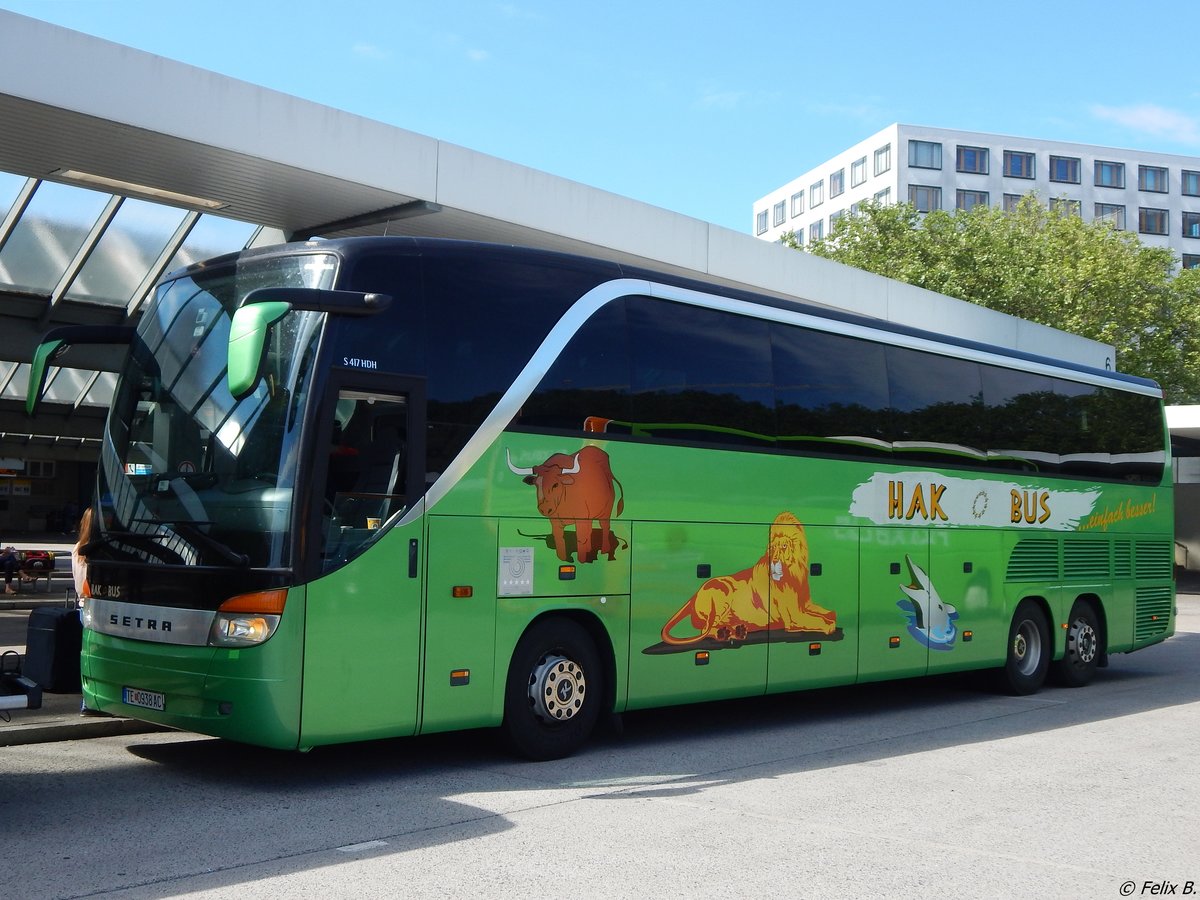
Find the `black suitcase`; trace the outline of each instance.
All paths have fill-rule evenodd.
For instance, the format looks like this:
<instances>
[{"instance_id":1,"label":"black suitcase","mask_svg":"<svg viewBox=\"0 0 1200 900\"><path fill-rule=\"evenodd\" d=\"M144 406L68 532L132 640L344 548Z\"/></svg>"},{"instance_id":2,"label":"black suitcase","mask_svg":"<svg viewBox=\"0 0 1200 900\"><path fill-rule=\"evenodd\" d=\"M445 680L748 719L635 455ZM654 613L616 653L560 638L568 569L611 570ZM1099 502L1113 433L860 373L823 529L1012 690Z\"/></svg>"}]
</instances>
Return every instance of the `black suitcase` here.
<instances>
[{"instance_id":1,"label":"black suitcase","mask_svg":"<svg viewBox=\"0 0 1200 900\"><path fill-rule=\"evenodd\" d=\"M78 612L75 608L53 607L40 607L31 611L28 622L25 661L22 669L24 675L50 693L77 693L81 691L80 658L82 639L82 626Z\"/></svg>"}]
</instances>

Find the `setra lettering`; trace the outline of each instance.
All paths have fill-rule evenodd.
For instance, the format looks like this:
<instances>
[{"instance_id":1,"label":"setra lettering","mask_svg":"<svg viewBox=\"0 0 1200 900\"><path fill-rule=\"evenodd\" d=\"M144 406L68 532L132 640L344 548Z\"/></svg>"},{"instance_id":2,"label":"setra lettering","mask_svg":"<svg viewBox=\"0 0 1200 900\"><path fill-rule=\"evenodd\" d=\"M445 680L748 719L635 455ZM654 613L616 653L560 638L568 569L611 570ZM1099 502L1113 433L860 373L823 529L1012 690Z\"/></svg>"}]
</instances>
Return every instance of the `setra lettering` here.
<instances>
[{"instance_id":1,"label":"setra lettering","mask_svg":"<svg viewBox=\"0 0 1200 900\"><path fill-rule=\"evenodd\" d=\"M172 630L172 624L170 620L160 620L127 615L121 616L114 614L109 615L109 625L152 631L168 632Z\"/></svg>"}]
</instances>

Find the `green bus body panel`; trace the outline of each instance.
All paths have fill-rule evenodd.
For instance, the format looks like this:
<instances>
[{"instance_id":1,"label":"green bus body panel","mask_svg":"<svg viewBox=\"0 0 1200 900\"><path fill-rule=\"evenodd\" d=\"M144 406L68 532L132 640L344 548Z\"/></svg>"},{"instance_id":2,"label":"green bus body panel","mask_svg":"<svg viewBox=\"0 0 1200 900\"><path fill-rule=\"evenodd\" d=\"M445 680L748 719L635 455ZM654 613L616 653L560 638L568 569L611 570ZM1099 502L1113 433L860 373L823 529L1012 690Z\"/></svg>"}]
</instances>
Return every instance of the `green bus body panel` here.
<instances>
[{"instance_id":1,"label":"green bus body panel","mask_svg":"<svg viewBox=\"0 0 1200 900\"><path fill-rule=\"evenodd\" d=\"M1003 665L1012 613L1024 598L1038 598L1050 613L1053 655L1061 659L1070 609L1078 598L1095 598L1112 653L1139 649L1173 635L1172 526L1167 488L930 469L617 441L504 433L424 516L390 528L357 558L291 593L278 631L265 645L240 651L147 644L87 632L84 657L85 696L97 708L190 730L280 748L498 725L502 720L511 653L530 623L545 615L569 615L589 627L611 667L614 711ZM609 471L588 489L586 470L575 477L576 493L592 490L592 501L550 514L539 508L538 488L508 466L537 467L555 454L575 455L584 448ZM163 692L166 711L131 710L120 701L123 685ZM418 578L409 575L410 545L417 541ZM232 716L217 713L221 702L232 703Z\"/></svg>"},{"instance_id":2,"label":"green bus body panel","mask_svg":"<svg viewBox=\"0 0 1200 900\"><path fill-rule=\"evenodd\" d=\"M1021 598L1010 600L1005 593L1004 568L1006 533L995 530L943 529L929 532L929 576L943 603L954 607L957 637L949 648L931 639L928 666L929 675L949 671L999 666L1005 663L1009 627L1016 604Z\"/></svg>"},{"instance_id":3,"label":"green bus body panel","mask_svg":"<svg viewBox=\"0 0 1200 900\"><path fill-rule=\"evenodd\" d=\"M495 588L496 578L497 523L495 519L430 517L429 528L429 580L427 590L426 650L424 664L422 733L491 724L495 670L497 600ZM454 587L471 587L471 597L453 597Z\"/></svg>"},{"instance_id":4,"label":"green bus body panel","mask_svg":"<svg viewBox=\"0 0 1200 900\"><path fill-rule=\"evenodd\" d=\"M299 745L301 666L305 612L305 589L293 588L290 592L276 633L261 646L238 649L182 646L139 641L85 630L81 667L84 699L89 708L185 730L278 749L296 749ZM122 688L131 687L161 693L165 696L164 710L158 712L122 703ZM229 713L219 711L224 703Z\"/></svg>"},{"instance_id":5,"label":"green bus body panel","mask_svg":"<svg viewBox=\"0 0 1200 900\"><path fill-rule=\"evenodd\" d=\"M813 526L805 529L809 551L809 580L812 603L835 614L834 631L827 635L783 622L773 623L768 663L768 691L777 692L852 683L857 676L859 661L860 602L859 597L859 528L844 526ZM784 592L783 601L787 601L790 592Z\"/></svg>"},{"instance_id":6,"label":"green bus body panel","mask_svg":"<svg viewBox=\"0 0 1200 900\"><path fill-rule=\"evenodd\" d=\"M391 529L367 551L335 571L308 585L303 667L304 682L301 744L306 747L343 741L412 735L417 727L421 630L422 578L409 578L409 540L423 544L422 520Z\"/></svg>"},{"instance_id":7,"label":"green bus body panel","mask_svg":"<svg viewBox=\"0 0 1200 900\"><path fill-rule=\"evenodd\" d=\"M923 529L904 530L883 528L862 528L860 532L860 620L858 681L865 682L894 677L908 677L926 674L929 662L929 648L922 636L929 634L927 629L916 628L899 606L906 599L900 585L912 586L915 582L909 562L928 572L928 532Z\"/></svg>"},{"instance_id":8,"label":"green bus body panel","mask_svg":"<svg viewBox=\"0 0 1200 900\"><path fill-rule=\"evenodd\" d=\"M769 613L765 604L758 603L748 582L768 540L766 526L717 524L638 522L633 529L634 556L631 593L629 709L669 704L761 694L767 689L767 643L743 642L707 627L715 610L728 603L750 634L766 634ZM764 572L760 579L765 587L770 578ZM698 574L698 567L705 567L708 575Z\"/></svg>"}]
</instances>

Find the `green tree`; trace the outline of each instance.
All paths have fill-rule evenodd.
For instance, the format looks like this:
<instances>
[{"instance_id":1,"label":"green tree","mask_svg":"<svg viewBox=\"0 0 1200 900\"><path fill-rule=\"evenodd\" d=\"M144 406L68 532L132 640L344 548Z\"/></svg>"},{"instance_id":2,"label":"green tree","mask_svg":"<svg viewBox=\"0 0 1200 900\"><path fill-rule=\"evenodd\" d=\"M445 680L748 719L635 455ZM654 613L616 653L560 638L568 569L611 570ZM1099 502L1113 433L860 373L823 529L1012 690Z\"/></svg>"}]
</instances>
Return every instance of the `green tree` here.
<instances>
[{"instance_id":1,"label":"green tree","mask_svg":"<svg viewBox=\"0 0 1200 900\"><path fill-rule=\"evenodd\" d=\"M829 236L804 248L817 255L1115 346L1119 371L1155 379L1163 386L1169 403L1200 402L1200 271L1186 270L1174 276L1175 258L1170 249L1144 246L1134 233L1118 230L1105 222L1086 223L1078 216L1049 208L1030 193L1010 212L982 205L966 212L937 211L922 215L910 205L864 204L857 215L842 217ZM783 237L784 244L800 248L794 233Z\"/></svg>"}]
</instances>

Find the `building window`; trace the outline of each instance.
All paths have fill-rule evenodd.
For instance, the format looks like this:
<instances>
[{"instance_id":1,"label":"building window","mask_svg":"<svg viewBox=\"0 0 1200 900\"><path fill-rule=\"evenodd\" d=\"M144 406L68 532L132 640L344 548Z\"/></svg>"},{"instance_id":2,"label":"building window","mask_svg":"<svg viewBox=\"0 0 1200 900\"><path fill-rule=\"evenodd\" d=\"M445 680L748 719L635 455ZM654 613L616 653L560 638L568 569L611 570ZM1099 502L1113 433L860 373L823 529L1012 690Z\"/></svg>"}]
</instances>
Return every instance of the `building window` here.
<instances>
[{"instance_id":1,"label":"building window","mask_svg":"<svg viewBox=\"0 0 1200 900\"><path fill-rule=\"evenodd\" d=\"M1190 196L1200 196L1200 172L1196 171L1183 170L1181 174L1181 191L1183 195Z\"/></svg>"},{"instance_id":2,"label":"building window","mask_svg":"<svg viewBox=\"0 0 1200 900\"><path fill-rule=\"evenodd\" d=\"M1190 238L1200 238L1200 213L1194 212L1183 212L1182 217L1182 224L1183 236Z\"/></svg>"},{"instance_id":3,"label":"building window","mask_svg":"<svg viewBox=\"0 0 1200 900\"><path fill-rule=\"evenodd\" d=\"M956 209L964 211L969 211L975 207L981 205L986 207L989 202L989 193L985 191L966 190L960 189L956 193Z\"/></svg>"},{"instance_id":4,"label":"building window","mask_svg":"<svg viewBox=\"0 0 1200 900\"><path fill-rule=\"evenodd\" d=\"M1081 216L1081 201L1064 197L1050 199L1047 207L1053 212L1063 215L1070 215Z\"/></svg>"},{"instance_id":5,"label":"building window","mask_svg":"<svg viewBox=\"0 0 1200 900\"><path fill-rule=\"evenodd\" d=\"M914 167L936 169L942 169L942 147L940 143L915 140L909 140L909 166Z\"/></svg>"},{"instance_id":6,"label":"building window","mask_svg":"<svg viewBox=\"0 0 1200 900\"><path fill-rule=\"evenodd\" d=\"M43 478L45 479L54 478L56 473L56 462L53 460L41 460L31 459L26 461L24 476L31 478Z\"/></svg>"},{"instance_id":7,"label":"building window","mask_svg":"<svg viewBox=\"0 0 1200 900\"><path fill-rule=\"evenodd\" d=\"M759 235L764 234L768 229L768 211L763 210L756 213L756 234Z\"/></svg>"},{"instance_id":8,"label":"building window","mask_svg":"<svg viewBox=\"0 0 1200 900\"><path fill-rule=\"evenodd\" d=\"M1139 232L1143 234L1168 235L1168 209L1139 208Z\"/></svg>"},{"instance_id":9,"label":"building window","mask_svg":"<svg viewBox=\"0 0 1200 900\"><path fill-rule=\"evenodd\" d=\"M1095 203L1094 217L1095 221L1102 221L1110 223L1113 227L1119 230L1124 230L1126 226L1125 209L1123 205Z\"/></svg>"},{"instance_id":10,"label":"building window","mask_svg":"<svg viewBox=\"0 0 1200 900\"><path fill-rule=\"evenodd\" d=\"M1146 166L1139 166L1139 190L1150 192L1168 193L1168 170L1162 167Z\"/></svg>"},{"instance_id":11,"label":"building window","mask_svg":"<svg viewBox=\"0 0 1200 900\"><path fill-rule=\"evenodd\" d=\"M851 183L853 187L863 184L867 179L867 160L865 156L851 163Z\"/></svg>"},{"instance_id":12,"label":"building window","mask_svg":"<svg viewBox=\"0 0 1200 900\"><path fill-rule=\"evenodd\" d=\"M844 193L845 187L845 173L844 168L831 173L829 177L829 195L831 199Z\"/></svg>"},{"instance_id":13,"label":"building window","mask_svg":"<svg viewBox=\"0 0 1200 900\"><path fill-rule=\"evenodd\" d=\"M804 213L804 204L805 192L802 190L793 194L791 198L791 216L796 217Z\"/></svg>"},{"instance_id":14,"label":"building window","mask_svg":"<svg viewBox=\"0 0 1200 900\"><path fill-rule=\"evenodd\" d=\"M837 225L846 214L846 210L843 209L831 214L829 218L829 224L831 235Z\"/></svg>"},{"instance_id":15,"label":"building window","mask_svg":"<svg viewBox=\"0 0 1200 900\"><path fill-rule=\"evenodd\" d=\"M1094 184L1099 187L1125 188L1125 167L1123 163L1097 160L1095 163Z\"/></svg>"},{"instance_id":16,"label":"building window","mask_svg":"<svg viewBox=\"0 0 1200 900\"><path fill-rule=\"evenodd\" d=\"M874 151L874 175L878 176L885 173L891 169L891 146L888 144Z\"/></svg>"},{"instance_id":17,"label":"building window","mask_svg":"<svg viewBox=\"0 0 1200 900\"><path fill-rule=\"evenodd\" d=\"M1200 254L1183 254L1182 259L1182 266L1186 269L1200 269Z\"/></svg>"},{"instance_id":18,"label":"building window","mask_svg":"<svg viewBox=\"0 0 1200 900\"><path fill-rule=\"evenodd\" d=\"M1049 159L1050 171L1049 180L1053 182L1080 184L1080 158L1062 157L1052 155Z\"/></svg>"},{"instance_id":19,"label":"building window","mask_svg":"<svg viewBox=\"0 0 1200 900\"><path fill-rule=\"evenodd\" d=\"M809 208L812 209L823 203L824 197L824 182L820 181L811 185L809 191Z\"/></svg>"},{"instance_id":20,"label":"building window","mask_svg":"<svg viewBox=\"0 0 1200 900\"><path fill-rule=\"evenodd\" d=\"M966 146L958 146L956 152L956 170L962 173L989 174L989 150L985 148Z\"/></svg>"},{"instance_id":21,"label":"building window","mask_svg":"<svg viewBox=\"0 0 1200 900\"><path fill-rule=\"evenodd\" d=\"M783 225L786 219L786 201L780 201L773 206L773 225L776 227Z\"/></svg>"},{"instance_id":22,"label":"building window","mask_svg":"<svg viewBox=\"0 0 1200 900\"><path fill-rule=\"evenodd\" d=\"M823 219L819 219L809 225L809 242L811 243L823 239L824 223Z\"/></svg>"},{"instance_id":23,"label":"building window","mask_svg":"<svg viewBox=\"0 0 1200 900\"><path fill-rule=\"evenodd\" d=\"M1035 178L1035 154L1031 152L1005 150L1003 155L1004 175L1008 177L1031 179Z\"/></svg>"},{"instance_id":24,"label":"building window","mask_svg":"<svg viewBox=\"0 0 1200 900\"><path fill-rule=\"evenodd\" d=\"M917 185L909 185L909 202L915 207L918 212L926 213L941 209L941 188L937 187Z\"/></svg>"},{"instance_id":25,"label":"building window","mask_svg":"<svg viewBox=\"0 0 1200 900\"><path fill-rule=\"evenodd\" d=\"M1022 199L1023 195L1007 193L1003 195L1002 207L1005 212L1014 212L1018 207Z\"/></svg>"},{"instance_id":26,"label":"building window","mask_svg":"<svg viewBox=\"0 0 1200 900\"><path fill-rule=\"evenodd\" d=\"M877 192L874 196L874 201L883 207L891 204L891 188L889 187Z\"/></svg>"}]
</instances>

